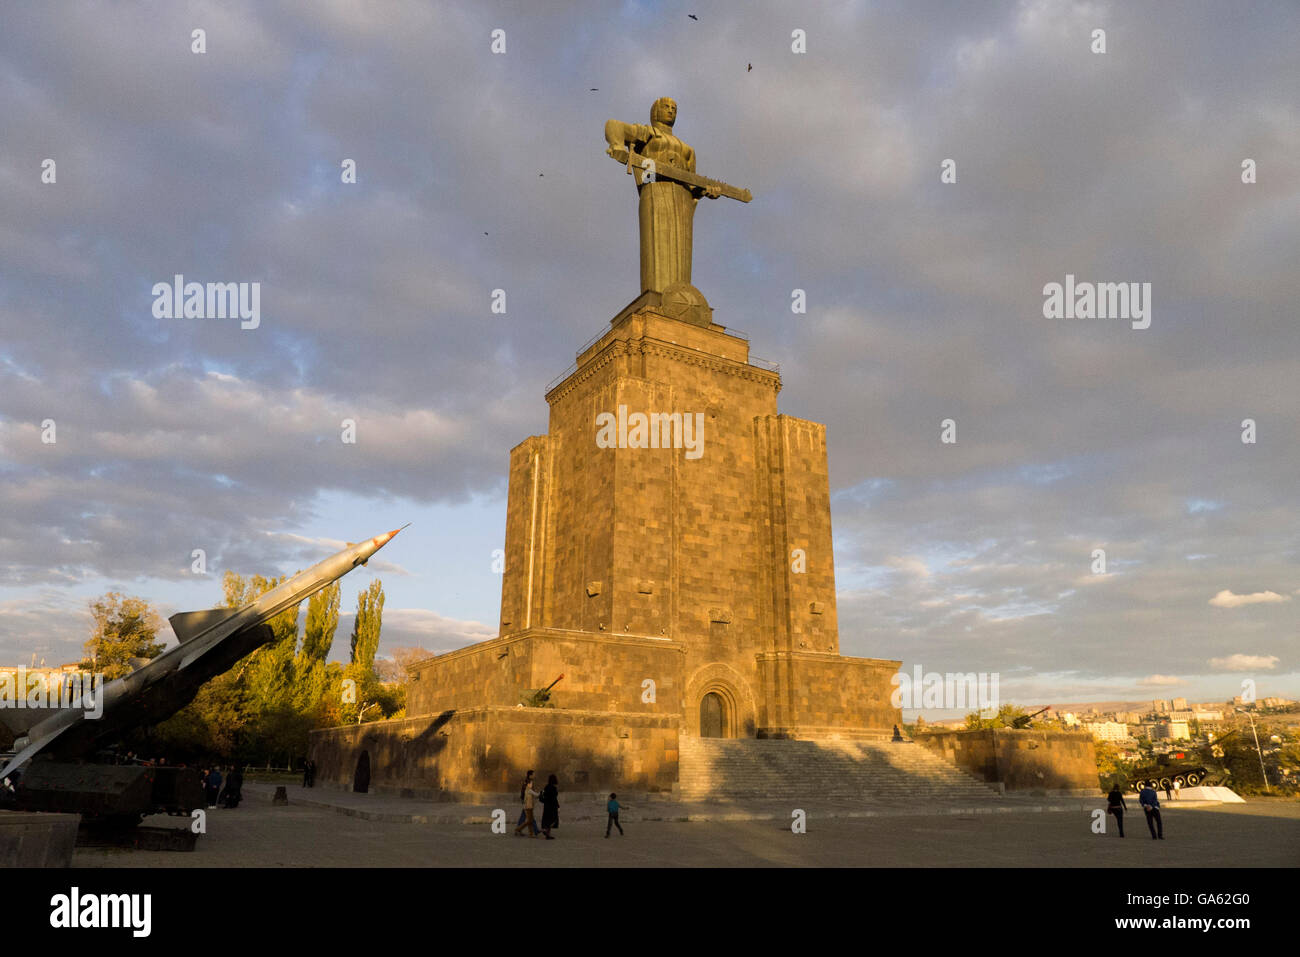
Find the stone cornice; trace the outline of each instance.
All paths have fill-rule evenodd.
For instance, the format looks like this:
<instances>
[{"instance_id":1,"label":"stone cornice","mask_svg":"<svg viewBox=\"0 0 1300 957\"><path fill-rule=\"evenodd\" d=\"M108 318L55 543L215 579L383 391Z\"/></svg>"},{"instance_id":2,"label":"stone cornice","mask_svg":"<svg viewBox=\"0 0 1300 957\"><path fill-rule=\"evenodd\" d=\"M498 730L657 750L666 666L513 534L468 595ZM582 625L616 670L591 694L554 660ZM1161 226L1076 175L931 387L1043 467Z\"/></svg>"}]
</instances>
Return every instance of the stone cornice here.
<instances>
[{"instance_id":1,"label":"stone cornice","mask_svg":"<svg viewBox=\"0 0 1300 957\"><path fill-rule=\"evenodd\" d=\"M600 369L620 356L641 354L656 355L749 381L767 385L779 393L781 386L780 375L749 364L714 356L694 349L647 337L633 339L616 339L546 395L547 402L552 405L568 395L596 374Z\"/></svg>"},{"instance_id":2,"label":"stone cornice","mask_svg":"<svg viewBox=\"0 0 1300 957\"><path fill-rule=\"evenodd\" d=\"M884 666L895 672L903 663L897 660L844 656L839 654L828 652L779 651L777 652L760 652L756 654L756 659L761 662L787 660L835 663L849 666L878 668Z\"/></svg>"},{"instance_id":3,"label":"stone cornice","mask_svg":"<svg viewBox=\"0 0 1300 957\"><path fill-rule=\"evenodd\" d=\"M425 658L410 664L407 668L408 673L415 674L436 663L440 665L463 657L486 653L517 642L537 639L576 640L597 643L647 646L684 653L686 648L681 641L665 637L619 633L594 632L537 627L490 638L465 647Z\"/></svg>"}]
</instances>

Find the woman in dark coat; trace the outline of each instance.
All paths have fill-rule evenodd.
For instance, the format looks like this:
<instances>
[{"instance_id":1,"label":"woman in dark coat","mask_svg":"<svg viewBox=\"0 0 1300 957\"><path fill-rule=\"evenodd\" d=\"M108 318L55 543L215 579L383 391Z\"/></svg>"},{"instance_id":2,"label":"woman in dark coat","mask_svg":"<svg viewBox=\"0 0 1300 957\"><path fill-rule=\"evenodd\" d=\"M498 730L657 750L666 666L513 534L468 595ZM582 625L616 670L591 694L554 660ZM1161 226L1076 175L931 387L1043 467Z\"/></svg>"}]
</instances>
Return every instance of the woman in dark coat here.
<instances>
[{"instance_id":1,"label":"woman in dark coat","mask_svg":"<svg viewBox=\"0 0 1300 957\"><path fill-rule=\"evenodd\" d=\"M546 839L554 839L550 833L551 828L558 827L558 780L556 774L551 774L540 798L543 808L541 826Z\"/></svg>"}]
</instances>

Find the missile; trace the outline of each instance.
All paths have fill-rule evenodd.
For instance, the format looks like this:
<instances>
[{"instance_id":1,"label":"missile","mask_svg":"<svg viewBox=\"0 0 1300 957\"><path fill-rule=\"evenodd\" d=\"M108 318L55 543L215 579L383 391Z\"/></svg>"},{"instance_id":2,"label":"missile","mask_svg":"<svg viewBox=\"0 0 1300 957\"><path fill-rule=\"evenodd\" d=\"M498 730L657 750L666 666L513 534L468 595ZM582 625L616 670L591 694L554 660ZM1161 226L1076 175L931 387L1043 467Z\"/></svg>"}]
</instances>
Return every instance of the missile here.
<instances>
[{"instance_id":1,"label":"missile","mask_svg":"<svg viewBox=\"0 0 1300 957\"><path fill-rule=\"evenodd\" d=\"M127 675L103 684L72 707L0 709L0 718L15 731L14 755L0 771L0 782L38 754L58 760L76 760L92 756L96 747L130 729L163 721L190 702L205 682L229 669L239 660L274 638L268 620L306 599L368 560L406 526L348 546L239 608L218 608L173 614L168 620L179 642Z\"/></svg>"}]
</instances>

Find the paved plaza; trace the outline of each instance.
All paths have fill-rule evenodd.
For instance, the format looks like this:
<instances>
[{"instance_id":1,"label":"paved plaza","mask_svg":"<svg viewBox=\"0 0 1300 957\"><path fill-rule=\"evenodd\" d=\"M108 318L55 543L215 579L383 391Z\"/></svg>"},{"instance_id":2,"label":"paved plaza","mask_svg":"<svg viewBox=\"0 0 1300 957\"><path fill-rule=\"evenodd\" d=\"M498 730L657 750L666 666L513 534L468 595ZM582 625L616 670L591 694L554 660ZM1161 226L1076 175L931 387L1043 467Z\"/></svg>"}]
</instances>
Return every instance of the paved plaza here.
<instances>
[{"instance_id":1,"label":"paved plaza","mask_svg":"<svg viewBox=\"0 0 1300 957\"><path fill-rule=\"evenodd\" d=\"M790 808L685 805L651 802L624 814L625 837L604 838L604 816L596 803L563 805L555 841L513 837L517 807L506 806L510 834L493 834L490 824L491 807L441 804L289 787L290 805L272 806L269 785L253 784L239 809L208 811L208 830L193 853L77 848L73 864L80 867L407 867L412 866L725 867L943 867L947 866L1290 867L1300 863L1300 803L1259 798L1243 805L1167 807L1164 816L1166 840L1152 842L1140 814L1128 814L1123 841L1113 832L1093 834L1091 810L1104 805L1103 799L1001 798L979 807L953 807L920 812L912 808L808 807L806 834L792 833ZM178 818L148 818L146 825L177 826ZM425 823L412 823L413 812L423 812Z\"/></svg>"}]
</instances>

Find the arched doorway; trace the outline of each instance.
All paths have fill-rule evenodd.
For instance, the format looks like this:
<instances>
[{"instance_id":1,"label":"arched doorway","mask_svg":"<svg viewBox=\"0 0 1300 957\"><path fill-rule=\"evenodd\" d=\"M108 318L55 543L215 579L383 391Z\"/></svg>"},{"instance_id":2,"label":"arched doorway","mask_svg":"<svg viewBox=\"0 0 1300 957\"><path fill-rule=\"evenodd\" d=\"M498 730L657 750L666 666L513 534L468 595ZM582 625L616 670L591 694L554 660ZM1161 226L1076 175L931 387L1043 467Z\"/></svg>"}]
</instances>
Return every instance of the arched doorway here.
<instances>
[{"instance_id":1,"label":"arched doorway","mask_svg":"<svg viewBox=\"0 0 1300 957\"><path fill-rule=\"evenodd\" d=\"M370 760L368 751L363 750L358 759L354 776L353 792L367 793L370 780Z\"/></svg>"},{"instance_id":2,"label":"arched doorway","mask_svg":"<svg viewBox=\"0 0 1300 957\"><path fill-rule=\"evenodd\" d=\"M709 692L702 697L700 707L700 737L725 738L725 702L721 695L715 692Z\"/></svg>"}]
</instances>

